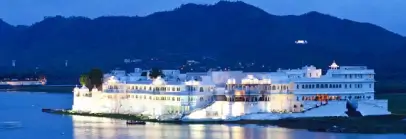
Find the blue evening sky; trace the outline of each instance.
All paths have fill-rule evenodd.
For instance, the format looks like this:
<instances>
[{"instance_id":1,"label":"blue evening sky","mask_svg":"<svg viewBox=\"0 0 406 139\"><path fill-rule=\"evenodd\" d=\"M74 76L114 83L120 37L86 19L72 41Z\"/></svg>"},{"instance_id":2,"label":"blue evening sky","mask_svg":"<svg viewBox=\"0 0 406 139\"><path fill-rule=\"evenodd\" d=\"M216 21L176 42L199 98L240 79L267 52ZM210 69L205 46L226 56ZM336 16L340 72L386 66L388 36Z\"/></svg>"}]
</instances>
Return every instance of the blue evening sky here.
<instances>
[{"instance_id":1,"label":"blue evening sky","mask_svg":"<svg viewBox=\"0 0 406 139\"><path fill-rule=\"evenodd\" d=\"M42 20L44 16L64 15L65 16L84 16L92 18L105 15L128 15L132 16L137 15L143 16L157 11L170 10L176 7L183 3L199 3L212 4L219 0L0 0L0 18L11 24L15 25L19 24L28 25ZM347 19L363 22L367 22L375 24L397 33L406 36L406 0L241 0L247 3L257 6L272 14L279 15L288 15L292 14L296 15L311 11L316 11Z\"/></svg>"}]
</instances>

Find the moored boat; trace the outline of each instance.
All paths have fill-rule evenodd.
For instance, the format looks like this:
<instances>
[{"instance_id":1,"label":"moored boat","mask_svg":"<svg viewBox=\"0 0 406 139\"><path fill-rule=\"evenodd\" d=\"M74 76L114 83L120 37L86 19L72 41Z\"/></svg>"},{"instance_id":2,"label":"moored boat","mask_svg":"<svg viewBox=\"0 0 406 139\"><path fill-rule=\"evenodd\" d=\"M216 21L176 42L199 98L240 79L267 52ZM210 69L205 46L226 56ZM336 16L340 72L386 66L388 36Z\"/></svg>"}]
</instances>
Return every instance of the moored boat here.
<instances>
[{"instance_id":1,"label":"moored boat","mask_svg":"<svg viewBox=\"0 0 406 139\"><path fill-rule=\"evenodd\" d=\"M139 121L133 120L129 120L125 123L128 125L144 125L147 123L144 121Z\"/></svg>"}]
</instances>

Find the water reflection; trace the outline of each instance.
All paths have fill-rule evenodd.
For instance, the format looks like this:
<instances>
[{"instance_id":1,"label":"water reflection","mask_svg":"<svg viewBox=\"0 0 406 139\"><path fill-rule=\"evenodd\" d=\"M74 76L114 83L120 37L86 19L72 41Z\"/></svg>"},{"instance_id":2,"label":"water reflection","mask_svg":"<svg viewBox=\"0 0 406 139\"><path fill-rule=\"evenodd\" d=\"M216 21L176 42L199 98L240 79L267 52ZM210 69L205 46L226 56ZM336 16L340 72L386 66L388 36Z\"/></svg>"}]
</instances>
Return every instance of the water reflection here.
<instances>
[{"instance_id":1,"label":"water reflection","mask_svg":"<svg viewBox=\"0 0 406 139\"><path fill-rule=\"evenodd\" d=\"M145 125L140 125L126 126L125 121L106 118L75 116L66 116L50 114L41 112L41 108L69 108L72 104L72 94L66 94L29 93L21 93L0 92L0 122L18 121L22 126L22 128L4 129L0 129L0 139L96 139L131 139L135 138L160 139L253 139L379 139L406 138L405 134L389 135L376 135L354 134L338 134L324 133L308 132L304 130L295 130L273 127L267 127L255 125L247 125L243 126L237 125L180 125L166 124L148 123Z\"/></svg>"},{"instance_id":2,"label":"water reflection","mask_svg":"<svg viewBox=\"0 0 406 139\"><path fill-rule=\"evenodd\" d=\"M73 129L75 139L107 138L131 138L138 137L136 138L161 139L172 138L185 139L211 139L230 138L234 139L257 138L267 138L288 139L292 138L291 130L279 128L265 128L260 126L252 125L243 126L235 125L202 125L198 124L186 125L162 124L154 123L148 123L145 125L126 125L125 121L106 118L102 118L78 116L72 116L73 124Z\"/></svg>"},{"instance_id":3,"label":"water reflection","mask_svg":"<svg viewBox=\"0 0 406 139\"><path fill-rule=\"evenodd\" d=\"M363 138L372 139L387 139L397 137L403 138L406 137L405 135L388 135L342 134L322 133L308 132L304 130L295 130L273 127L267 127L256 125L246 125L242 126L238 125L202 125L198 124L186 125L163 124L153 123L148 123L145 125L126 125L125 121L106 118L87 117L79 116L72 116L73 124L73 130L75 139L111 138L121 139L128 138L137 138L160 139L229 139L273 139L299 139L303 138L322 139L365 139Z\"/></svg>"}]
</instances>

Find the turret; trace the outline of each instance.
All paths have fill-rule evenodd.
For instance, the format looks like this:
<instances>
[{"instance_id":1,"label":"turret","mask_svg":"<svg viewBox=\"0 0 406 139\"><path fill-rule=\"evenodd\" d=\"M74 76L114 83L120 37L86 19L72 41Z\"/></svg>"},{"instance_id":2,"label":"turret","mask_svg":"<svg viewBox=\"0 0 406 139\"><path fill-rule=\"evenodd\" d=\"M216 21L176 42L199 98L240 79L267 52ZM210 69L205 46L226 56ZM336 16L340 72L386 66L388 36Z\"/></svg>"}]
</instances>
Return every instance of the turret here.
<instances>
[{"instance_id":1,"label":"turret","mask_svg":"<svg viewBox=\"0 0 406 139\"><path fill-rule=\"evenodd\" d=\"M88 93L89 91L89 89L84 85L80 88L80 92L83 93Z\"/></svg>"},{"instance_id":2,"label":"turret","mask_svg":"<svg viewBox=\"0 0 406 139\"><path fill-rule=\"evenodd\" d=\"M73 90L74 95L79 95L80 91L79 86L78 88L77 84Z\"/></svg>"},{"instance_id":3,"label":"turret","mask_svg":"<svg viewBox=\"0 0 406 139\"><path fill-rule=\"evenodd\" d=\"M337 65L335 61L333 61L333 62L330 66L329 65L330 69L338 69L339 66Z\"/></svg>"},{"instance_id":4,"label":"turret","mask_svg":"<svg viewBox=\"0 0 406 139\"><path fill-rule=\"evenodd\" d=\"M94 86L91 91L93 95L93 93L98 93L99 91L96 86Z\"/></svg>"}]
</instances>

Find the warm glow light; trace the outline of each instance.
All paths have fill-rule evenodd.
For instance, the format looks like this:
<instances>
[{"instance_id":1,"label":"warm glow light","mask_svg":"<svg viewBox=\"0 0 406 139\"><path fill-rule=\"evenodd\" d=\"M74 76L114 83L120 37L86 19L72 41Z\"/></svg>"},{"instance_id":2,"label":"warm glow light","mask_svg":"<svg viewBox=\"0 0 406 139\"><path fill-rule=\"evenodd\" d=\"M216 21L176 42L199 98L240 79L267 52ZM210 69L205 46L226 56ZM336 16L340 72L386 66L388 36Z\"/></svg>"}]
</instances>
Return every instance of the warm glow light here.
<instances>
[{"instance_id":1,"label":"warm glow light","mask_svg":"<svg viewBox=\"0 0 406 139\"><path fill-rule=\"evenodd\" d=\"M167 83L163 80L165 79L163 79L159 76L155 79L154 80L152 83L154 85L164 85Z\"/></svg>"},{"instance_id":2,"label":"warm glow light","mask_svg":"<svg viewBox=\"0 0 406 139\"><path fill-rule=\"evenodd\" d=\"M245 95L245 91L241 90L237 90L239 91L235 91L235 95Z\"/></svg>"}]
</instances>

